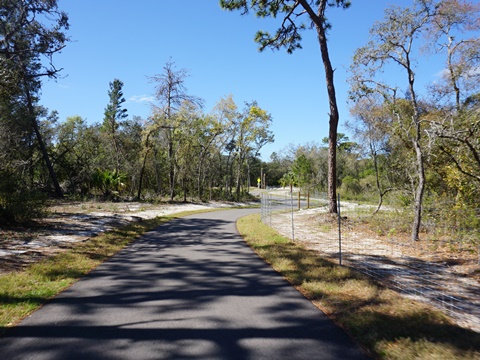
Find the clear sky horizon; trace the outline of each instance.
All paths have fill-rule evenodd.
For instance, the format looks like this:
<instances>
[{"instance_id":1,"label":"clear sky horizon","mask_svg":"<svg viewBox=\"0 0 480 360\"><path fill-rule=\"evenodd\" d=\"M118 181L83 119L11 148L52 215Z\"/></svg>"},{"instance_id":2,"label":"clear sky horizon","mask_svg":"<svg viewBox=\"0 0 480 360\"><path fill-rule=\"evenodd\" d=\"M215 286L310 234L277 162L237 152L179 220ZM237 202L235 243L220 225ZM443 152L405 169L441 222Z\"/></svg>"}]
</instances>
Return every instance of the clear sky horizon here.
<instances>
[{"instance_id":1,"label":"clear sky horizon","mask_svg":"<svg viewBox=\"0 0 480 360\"><path fill-rule=\"evenodd\" d=\"M320 143L328 134L328 103L323 66L315 30L308 30L303 33L302 48L290 55L285 50L260 52L253 39L257 30L275 30L281 19L257 19L253 13L243 16L238 13L221 10L217 0L179 0L175 1L155 0L124 1L120 0L58 0L59 8L69 15L70 29L67 33L71 40L61 54L55 55L54 62L57 68L63 68L62 77L57 80L44 80L40 103L49 109L58 111L61 123L69 116L79 115L89 123L102 122L105 108L108 102L109 83L117 78L124 83L123 90L129 117L138 116L146 119L150 115L155 86L147 77L163 73L163 67L170 58L178 69L186 69L189 75L185 83L189 94L205 99L204 113L209 113L220 99L231 94L240 109L243 104L254 100L272 115L275 142L264 147L261 154L264 161L268 161L271 153L280 151L290 144ZM412 3L408 0L381 1L377 0L353 1L349 10L329 9L328 16L333 26L329 33L329 50L335 73L335 82L340 113L339 132L349 133L344 124L349 118L347 73L354 51L367 43L370 28L375 21L382 20L384 10L389 3L404 6ZM432 82L442 69L442 63L430 63L427 72L422 73L424 83Z\"/></svg>"}]
</instances>

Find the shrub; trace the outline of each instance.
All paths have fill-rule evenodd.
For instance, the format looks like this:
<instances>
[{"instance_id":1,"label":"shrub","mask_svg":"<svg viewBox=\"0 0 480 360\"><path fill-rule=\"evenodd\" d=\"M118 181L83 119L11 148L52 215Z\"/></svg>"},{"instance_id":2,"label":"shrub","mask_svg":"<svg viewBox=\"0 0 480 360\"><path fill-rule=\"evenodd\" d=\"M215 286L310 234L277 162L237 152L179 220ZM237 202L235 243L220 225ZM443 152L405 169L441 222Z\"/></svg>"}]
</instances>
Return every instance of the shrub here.
<instances>
[{"instance_id":1,"label":"shrub","mask_svg":"<svg viewBox=\"0 0 480 360\"><path fill-rule=\"evenodd\" d=\"M344 192L350 194L355 195L359 194L362 190L361 186L358 179L354 178L351 176L345 176L347 177L343 178L341 187Z\"/></svg>"},{"instance_id":2,"label":"shrub","mask_svg":"<svg viewBox=\"0 0 480 360\"><path fill-rule=\"evenodd\" d=\"M3 223L23 223L28 222L44 214L46 206L47 196L41 192L23 189L19 189L13 192L0 192L0 221Z\"/></svg>"}]
</instances>

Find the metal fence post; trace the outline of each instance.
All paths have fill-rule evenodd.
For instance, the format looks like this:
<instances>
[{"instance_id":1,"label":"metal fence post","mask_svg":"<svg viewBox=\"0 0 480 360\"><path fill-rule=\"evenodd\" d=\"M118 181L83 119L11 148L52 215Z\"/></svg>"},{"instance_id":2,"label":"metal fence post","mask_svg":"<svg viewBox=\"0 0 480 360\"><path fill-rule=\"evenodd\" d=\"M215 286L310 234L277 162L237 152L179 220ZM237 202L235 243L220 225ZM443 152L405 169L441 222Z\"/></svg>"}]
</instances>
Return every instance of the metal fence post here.
<instances>
[{"instance_id":1,"label":"metal fence post","mask_svg":"<svg viewBox=\"0 0 480 360\"><path fill-rule=\"evenodd\" d=\"M272 227L272 204L273 202L272 197L274 197L270 194L268 194L268 200L269 222L269 226Z\"/></svg>"},{"instance_id":2,"label":"metal fence post","mask_svg":"<svg viewBox=\"0 0 480 360\"><path fill-rule=\"evenodd\" d=\"M261 193L261 222L265 223L265 198L264 193Z\"/></svg>"},{"instance_id":3,"label":"metal fence post","mask_svg":"<svg viewBox=\"0 0 480 360\"><path fill-rule=\"evenodd\" d=\"M294 213L293 196L293 191L291 191L291 212L292 228L292 241L295 241L294 232Z\"/></svg>"}]
</instances>

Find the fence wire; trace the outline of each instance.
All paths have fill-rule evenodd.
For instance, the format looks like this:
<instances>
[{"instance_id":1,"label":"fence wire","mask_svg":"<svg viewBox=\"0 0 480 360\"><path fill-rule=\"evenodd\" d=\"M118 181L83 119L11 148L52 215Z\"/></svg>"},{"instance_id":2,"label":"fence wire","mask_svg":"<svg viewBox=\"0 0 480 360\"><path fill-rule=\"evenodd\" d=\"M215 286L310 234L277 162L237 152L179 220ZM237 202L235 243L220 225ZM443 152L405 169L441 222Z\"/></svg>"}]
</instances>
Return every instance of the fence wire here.
<instances>
[{"instance_id":1,"label":"fence wire","mask_svg":"<svg viewBox=\"0 0 480 360\"><path fill-rule=\"evenodd\" d=\"M340 216L328 213L328 201L325 193L313 193L305 196L296 191L282 190L262 194L261 218L263 223L275 229L281 234L322 253L332 260L357 269L388 286L406 295L431 304L446 311L461 324L480 332L480 296L479 282L473 278L459 274L457 268L472 272L480 272L480 245L478 241L478 230L453 229L445 227L440 218L434 223L427 215L421 234L421 241L411 242L405 234L404 224L398 219L406 217L390 207L373 216L376 206L362 205L350 202L339 202Z\"/></svg>"}]
</instances>

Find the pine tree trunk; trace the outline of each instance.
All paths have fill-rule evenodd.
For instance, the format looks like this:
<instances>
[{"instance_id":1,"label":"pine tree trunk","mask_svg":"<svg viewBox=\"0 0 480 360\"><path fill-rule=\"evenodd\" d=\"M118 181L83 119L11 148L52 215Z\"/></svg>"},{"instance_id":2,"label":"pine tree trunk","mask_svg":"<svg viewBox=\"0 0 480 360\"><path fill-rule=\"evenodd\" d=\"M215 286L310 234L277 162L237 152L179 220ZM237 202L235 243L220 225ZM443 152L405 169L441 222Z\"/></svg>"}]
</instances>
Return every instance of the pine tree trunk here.
<instances>
[{"instance_id":1,"label":"pine tree trunk","mask_svg":"<svg viewBox=\"0 0 480 360\"><path fill-rule=\"evenodd\" d=\"M29 114L39 145L49 173L51 179L54 186L57 197L63 198L64 194L59 184L57 177L50 159L37 122L34 109L32 100L28 85L24 79L24 84Z\"/></svg>"},{"instance_id":2,"label":"pine tree trunk","mask_svg":"<svg viewBox=\"0 0 480 360\"><path fill-rule=\"evenodd\" d=\"M329 102L329 108L330 112L329 117L329 136L328 165L328 190L329 212L332 213L337 213L336 188L337 179L336 168L336 157L337 131L339 119L339 115L334 84L334 73L329 56L325 27L324 12L327 1L323 0L319 8L318 18L316 24L322 59L324 66Z\"/></svg>"}]
</instances>

